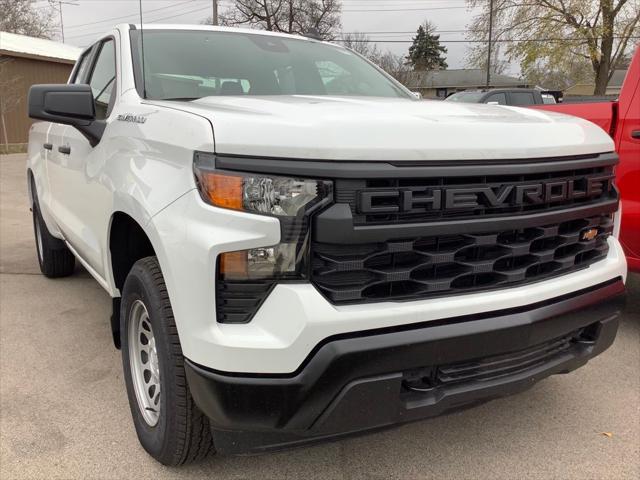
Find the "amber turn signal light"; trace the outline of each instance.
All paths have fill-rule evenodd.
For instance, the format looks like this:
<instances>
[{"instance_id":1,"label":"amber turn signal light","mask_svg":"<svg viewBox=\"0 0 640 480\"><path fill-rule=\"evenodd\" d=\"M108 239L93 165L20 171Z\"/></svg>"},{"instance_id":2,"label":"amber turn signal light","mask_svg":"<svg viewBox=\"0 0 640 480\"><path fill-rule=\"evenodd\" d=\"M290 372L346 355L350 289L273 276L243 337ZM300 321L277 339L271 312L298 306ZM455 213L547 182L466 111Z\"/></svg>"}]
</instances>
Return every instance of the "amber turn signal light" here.
<instances>
[{"instance_id":1,"label":"amber turn signal light","mask_svg":"<svg viewBox=\"0 0 640 480\"><path fill-rule=\"evenodd\" d=\"M199 171L198 177L201 194L213 205L236 210L243 210L243 177L239 176L207 171Z\"/></svg>"},{"instance_id":2,"label":"amber turn signal light","mask_svg":"<svg viewBox=\"0 0 640 480\"><path fill-rule=\"evenodd\" d=\"M247 278L248 274L247 251L236 251L234 252L229 252L220 254L219 259L219 273L222 278L233 280L234 279L238 280Z\"/></svg>"}]
</instances>

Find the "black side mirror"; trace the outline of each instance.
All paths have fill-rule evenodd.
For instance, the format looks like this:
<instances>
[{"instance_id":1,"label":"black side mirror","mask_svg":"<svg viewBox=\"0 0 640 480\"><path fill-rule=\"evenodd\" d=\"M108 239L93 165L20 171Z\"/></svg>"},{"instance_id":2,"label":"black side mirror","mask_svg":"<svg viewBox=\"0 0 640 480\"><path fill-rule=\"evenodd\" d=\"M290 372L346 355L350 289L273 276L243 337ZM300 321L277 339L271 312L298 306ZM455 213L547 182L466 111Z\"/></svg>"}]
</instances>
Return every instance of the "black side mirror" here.
<instances>
[{"instance_id":1,"label":"black side mirror","mask_svg":"<svg viewBox=\"0 0 640 480\"><path fill-rule=\"evenodd\" d=\"M104 121L95 119L95 107L93 95L89 85L79 84L43 84L30 86L28 100L28 114L30 118L48 121L73 126L79 130L88 140L92 146L96 146L100 141L106 125Z\"/></svg>"}]
</instances>

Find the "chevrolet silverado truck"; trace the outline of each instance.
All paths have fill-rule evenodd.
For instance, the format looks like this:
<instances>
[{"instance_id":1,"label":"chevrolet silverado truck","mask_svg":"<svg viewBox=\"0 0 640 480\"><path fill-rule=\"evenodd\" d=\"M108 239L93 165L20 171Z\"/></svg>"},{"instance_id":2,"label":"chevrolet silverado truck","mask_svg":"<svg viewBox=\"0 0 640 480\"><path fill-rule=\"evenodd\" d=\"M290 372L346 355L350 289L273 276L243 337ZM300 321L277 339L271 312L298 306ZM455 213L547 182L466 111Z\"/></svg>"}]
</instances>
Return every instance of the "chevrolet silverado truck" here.
<instances>
[{"instance_id":1,"label":"chevrolet silverado truck","mask_svg":"<svg viewBox=\"0 0 640 480\"><path fill-rule=\"evenodd\" d=\"M535 107L576 116L589 120L598 125L613 138L619 157L619 164L616 169L617 185L620 191L622 216L621 223L620 242L625 252L630 270L640 273L640 187L640 127L640 47L637 47L626 75L618 99L612 102L565 103Z\"/></svg>"},{"instance_id":2,"label":"chevrolet silverado truck","mask_svg":"<svg viewBox=\"0 0 640 480\"><path fill-rule=\"evenodd\" d=\"M300 36L206 26L120 25L87 48L76 63L67 85L33 85L29 97L29 116L41 120L30 131L27 171L38 261L44 276L60 277L72 274L77 260L114 299L110 330L121 352L125 384L135 429L143 448L158 461L172 466L199 459L211 452L255 453L349 435L434 416L526 389L549 375L573 371L612 345L624 296L626 261L617 238L620 220L614 170L618 160L611 137L593 123L566 115L504 106L422 101L378 68L347 48Z\"/></svg>"}]
</instances>

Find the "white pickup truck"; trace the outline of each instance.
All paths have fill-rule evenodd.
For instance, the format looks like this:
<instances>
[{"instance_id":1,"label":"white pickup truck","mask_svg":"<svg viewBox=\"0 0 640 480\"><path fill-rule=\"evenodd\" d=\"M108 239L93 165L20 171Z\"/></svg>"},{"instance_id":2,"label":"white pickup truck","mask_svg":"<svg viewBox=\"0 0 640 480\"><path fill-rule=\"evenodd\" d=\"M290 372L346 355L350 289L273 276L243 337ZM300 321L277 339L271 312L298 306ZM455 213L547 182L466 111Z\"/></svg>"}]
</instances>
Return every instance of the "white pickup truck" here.
<instances>
[{"instance_id":1,"label":"white pickup truck","mask_svg":"<svg viewBox=\"0 0 640 480\"><path fill-rule=\"evenodd\" d=\"M617 239L619 199L613 179L617 159L611 138L593 123L563 115L513 107L422 101L372 64L348 49L310 38L228 28L120 25L84 51L66 85L33 85L29 96L29 116L42 120L31 127L27 171L39 263L46 277L72 275L76 258L113 298L112 333L117 348L121 346L125 381L134 424L142 446L161 463L175 465L202 458L210 452L249 453L307 443L428 417L525 389L541 378L577 368L612 344L624 298L625 259Z\"/></svg>"}]
</instances>

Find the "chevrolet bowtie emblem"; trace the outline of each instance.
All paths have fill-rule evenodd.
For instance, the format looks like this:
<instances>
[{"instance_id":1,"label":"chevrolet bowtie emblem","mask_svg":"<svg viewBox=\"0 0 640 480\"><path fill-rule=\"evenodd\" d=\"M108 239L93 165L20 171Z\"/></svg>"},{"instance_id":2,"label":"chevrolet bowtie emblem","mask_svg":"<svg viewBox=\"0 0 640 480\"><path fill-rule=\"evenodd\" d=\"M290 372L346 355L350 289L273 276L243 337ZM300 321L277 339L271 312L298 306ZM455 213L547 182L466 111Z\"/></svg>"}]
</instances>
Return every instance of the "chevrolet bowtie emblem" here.
<instances>
[{"instance_id":1,"label":"chevrolet bowtie emblem","mask_svg":"<svg viewBox=\"0 0 640 480\"><path fill-rule=\"evenodd\" d=\"M598 229L596 228L592 228L585 230L582 232L580 237L581 241L589 241L594 239L598 234Z\"/></svg>"}]
</instances>

